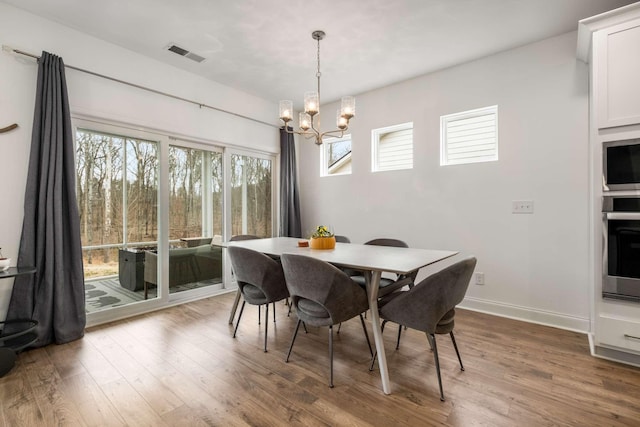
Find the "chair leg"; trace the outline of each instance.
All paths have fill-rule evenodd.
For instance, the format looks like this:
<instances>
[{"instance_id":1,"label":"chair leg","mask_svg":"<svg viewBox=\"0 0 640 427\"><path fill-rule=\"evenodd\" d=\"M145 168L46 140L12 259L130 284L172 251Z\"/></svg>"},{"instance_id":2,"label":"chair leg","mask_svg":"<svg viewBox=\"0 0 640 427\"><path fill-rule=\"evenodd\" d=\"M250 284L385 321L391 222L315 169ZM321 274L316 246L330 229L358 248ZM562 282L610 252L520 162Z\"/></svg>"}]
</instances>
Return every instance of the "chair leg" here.
<instances>
[{"instance_id":1,"label":"chair leg","mask_svg":"<svg viewBox=\"0 0 640 427\"><path fill-rule=\"evenodd\" d=\"M370 353L373 358L373 352L371 344L366 327L363 315L361 314L359 315L361 322L365 335L366 339L370 352Z\"/></svg>"},{"instance_id":2,"label":"chair leg","mask_svg":"<svg viewBox=\"0 0 640 427\"><path fill-rule=\"evenodd\" d=\"M332 388L334 387L333 380L333 325L329 326L329 346L330 368L330 378L329 387Z\"/></svg>"},{"instance_id":3,"label":"chair leg","mask_svg":"<svg viewBox=\"0 0 640 427\"><path fill-rule=\"evenodd\" d=\"M305 333L308 333L308 331L305 323L303 321L302 323Z\"/></svg>"},{"instance_id":4,"label":"chair leg","mask_svg":"<svg viewBox=\"0 0 640 427\"><path fill-rule=\"evenodd\" d=\"M230 314L229 320L229 324L233 324L233 319L234 319L237 308L241 295L241 291L238 289L234 300Z\"/></svg>"},{"instance_id":5,"label":"chair leg","mask_svg":"<svg viewBox=\"0 0 640 427\"><path fill-rule=\"evenodd\" d=\"M396 350L398 350L399 349L400 341L403 327L404 326L400 325L399 326L397 341Z\"/></svg>"},{"instance_id":6,"label":"chair leg","mask_svg":"<svg viewBox=\"0 0 640 427\"><path fill-rule=\"evenodd\" d=\"M341 323L339 323L338 330L337 329L337 334L339 334L341 329Z\"/></svg>"},{"instance_id":7,"label":"chair leg","mask_svg":"<svg viewBox=\"0 0 640 427\"><path fill-rule=\"evenodd\" d=\"M287 355L285 362L288 362L289 360L292 349L293 346L300 326L300 324L303 322L299 319L298 319L295 331L294 332Z\"/></svg>"},{"instance_id":8,"label":"chair leg","mask_svg":"<svg viewBox=\"0 0 640 427\"><path fill-rule=\"evenodd\" d=\"M454 335L452 331L450 331L450 336L452 340L453 345L457 355L460 365L461 371L464 371L465 369L463 365L459 351L455 340Z\"/></svg>"},{"instance_id":9,"label":"chair leg","mask_svg":"<svg viewBox=\"0 0 640 427\"><path fill-rule=\"evenodd\" d=\"M276 306L274 301L273 306L273 321L275 324L276 320Z\"/></svg>"},{"instance_id":10,"label":"chair leg","mask_svg":"<svg viewBox=\"0 0 640 427\"><path fill-rule=\"evenodd\" d=\"M236 336L236 334L241 318L246 302L247 301L243 301L238 317L234 331L233 338L237 337Z\"/></svg>"},{"instance_id":11,"label":"chair leg","mask_svg":"<svg viewBox=\"0 0 640 427\"><path fill-rule=\"evenodd\" d=\"M433 353L433 345L430 339L429 342L430 349Z\"/></svg>"},{"instance_id":12,"label":"chair leg","mask_svg":"<svg viewBox=\"0 0 640 427\"><path fill-rule=\"evenodd\" d=\"M440 400L445 401L442 384L440 367L435 336L434 334L428 334L429 341L433 350L435 363L437 374L439 384L440 394Z\"/></svg>"},{"instance_id":13,"label":"chair leg","mask_svg":"<svg viewBox=\"0 0 640 427\"><path fill-rule=\"evenodd\" d=\"M369 371L373 371L373 370L377 355L377 350L373 355ZM381 325L381 335L384 331L385 324L389 321L385 320L384 320Z\"/></svg>"},{"instance_id":14,"label":"chair leg","mask_svg":"<svg viewBox=\"0 0 640 427\"><path fill-rule=\"evenodd\" d=\"M261 305L258 305L258 323L260 326L261 322Z\"/></svg>"},{"instance_id":15,"label":"chair leg","mask_svg":"<svg viewBox=\"0 0 640 427\"><path fill-rule=\"evenodd\" d=\"M265 304L265 331L264 348L264 352L267 352L267 345L268 325L268 319L269 303ZM275 308L274 306L274 310L275 312Z\"/></svg>"}]
</instances>

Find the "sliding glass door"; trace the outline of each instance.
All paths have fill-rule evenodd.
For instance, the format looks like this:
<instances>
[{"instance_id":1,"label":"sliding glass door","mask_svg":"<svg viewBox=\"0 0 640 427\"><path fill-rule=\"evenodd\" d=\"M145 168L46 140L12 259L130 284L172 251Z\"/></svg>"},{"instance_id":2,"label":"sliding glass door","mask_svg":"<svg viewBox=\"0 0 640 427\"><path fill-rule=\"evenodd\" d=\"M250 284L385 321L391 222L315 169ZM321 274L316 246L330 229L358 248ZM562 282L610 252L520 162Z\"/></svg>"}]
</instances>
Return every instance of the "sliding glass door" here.
<instances>
[{"instance_id":1,"label":"sliding glass door","mask_svg":"<svg viewBox=\"0 0 640 427\"><path fill-rule=\"evenodd\" d=\"M222 241L223 217L222 207L223 193L222 152L184 146L170 145L169 154L169 292L174 293L206 287L222 288L222 250L220 246L212 245L213 240Z\"/></svg>"},{"instance_id":2,"label":"sliding glass door","mask_svg":"<svg viewBox=\"0 0 640 427\"><path fill-rule=\"evenodd\" d=\"M156 141L128 137L96 130L76 128L76 179L78 203L81 225L81 236L85 277L86 307L88 313L126 305L147 299L145 277L149 275L144 263L146 253L156 250L158 235L158 145Z\"/></svg>"},{"instance_id":3,"label":"sliding glass door","mask_svg":"<svg viewBox=\"0 0 640 427\"><path fill-rule=\"evenodd\" d=\"M74 118L76 145L77 194L82 228L87 317L89 325L223 292L233 284L223 250L214 243L226 240L237 234L252 234L262 237L271 237L274 229L273 155L228 149L210 143L180 140L162 134L97 121Z\"/></svg>"}]
</instances>

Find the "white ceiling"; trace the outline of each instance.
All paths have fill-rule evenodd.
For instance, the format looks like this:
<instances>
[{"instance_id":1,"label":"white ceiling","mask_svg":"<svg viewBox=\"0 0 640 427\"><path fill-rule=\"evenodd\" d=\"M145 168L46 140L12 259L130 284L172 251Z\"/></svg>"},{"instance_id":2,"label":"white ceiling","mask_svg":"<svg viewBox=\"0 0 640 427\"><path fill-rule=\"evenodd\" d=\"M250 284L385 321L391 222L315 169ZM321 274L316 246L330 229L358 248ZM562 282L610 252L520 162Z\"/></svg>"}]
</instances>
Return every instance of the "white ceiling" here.
<instances>
[{"instance_id":1,"label":"white ceiling","mask_svg":"<svg viewBox=\"0 0 640 427\"><path fill-rule=\"evenodd\" d=\"M322 29L328 34L321 44L322 95L325 101L333 101L343 95L355 94L577 29L578 20L635 2L631 0L316 0L128 0L0 0L6 3L155 59L275 102L281 99L293 99L298 106L304 91L315 89L316 41L311 38L312 30ZM164 49L170 42L207 58L199 64Z\"/></svg>"}]
</instances>

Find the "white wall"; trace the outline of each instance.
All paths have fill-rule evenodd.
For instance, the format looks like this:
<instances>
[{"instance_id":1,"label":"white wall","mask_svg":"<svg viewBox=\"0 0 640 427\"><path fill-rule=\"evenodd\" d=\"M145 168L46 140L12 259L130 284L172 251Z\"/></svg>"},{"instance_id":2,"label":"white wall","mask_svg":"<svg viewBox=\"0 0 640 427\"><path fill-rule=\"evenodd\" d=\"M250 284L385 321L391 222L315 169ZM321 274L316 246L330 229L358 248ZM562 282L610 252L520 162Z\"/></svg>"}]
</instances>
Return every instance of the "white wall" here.
<instances>
[{"instance_id":1,"label":"white wall","mask_svg":"<svg viewBox=\"0 0 640 427\"><path fill-rule=\"evenodd\" d=\"M464 305L477 309L583 331L589 330L588 241L588 68L576 59L576 36L574 32L356 96L357 117L352 120L353 156L351 175L319 177L319 149L312 143L300 141L300 159L303 230L309 230L317 224L332 224L336 233L349 236L353 242L362 242L375 237L397 237L416 247L456 250L477 255L477 271L485 273L485 286L470 285ZM439 116L491 105L499 105L499 162L439 167ZM371 130L408 121L414 122L414 168L410 170L371 173ZM511 214L511 201L534 200L535 214ZM323 106L323 111L335 111L337 106Z\"/></svg>"},{"instance_id":2,"label":"white wall","mask_svg":"<svg viewBox=\"0 0 640 427\"><path fill-rule=\"evenodd\" d=\"M277 105L141 56L132 52L0 3L0 44L37 54L44 50L62 57L66 64L103 74L268 122L277 124ZM230 145L242 146L274 153L279 151L278 132L276 128L165 97L68 69L66 75L72 112L132 124L138 127L166 131L174 134ZM33 117L37 71L37 63L33 60L0 52L0 128L18 122L20 129L0 135L0 180L3 190L3 201L0 216L0 243L4 256L17 258L23 215L23 205ZM12 282L4 279L0 284L0 318L4 319Z\"/></svg>"}]
</instances>

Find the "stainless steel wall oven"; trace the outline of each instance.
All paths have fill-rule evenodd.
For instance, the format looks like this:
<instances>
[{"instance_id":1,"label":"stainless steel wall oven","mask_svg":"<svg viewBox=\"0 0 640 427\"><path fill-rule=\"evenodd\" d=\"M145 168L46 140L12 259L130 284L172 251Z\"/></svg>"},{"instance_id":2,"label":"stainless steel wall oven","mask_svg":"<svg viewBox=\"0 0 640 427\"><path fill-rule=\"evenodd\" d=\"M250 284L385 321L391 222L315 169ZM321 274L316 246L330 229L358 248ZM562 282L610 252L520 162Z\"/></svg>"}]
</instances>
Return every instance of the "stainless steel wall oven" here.
<instances>
[{"instance_id":1,"label":"stainless steel wall oven","mask_svg":"<svg viewBox=\"0 0 640 427\"><path fill-rule=\"evenodd\" d=\"M604 224L603 271L603 297L612 298L636 301L640 302L640 195L604 195L602 208Z\"/></svg>"}]
</instances>

